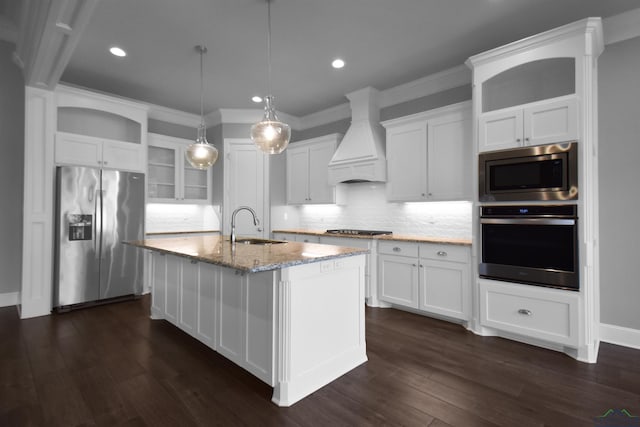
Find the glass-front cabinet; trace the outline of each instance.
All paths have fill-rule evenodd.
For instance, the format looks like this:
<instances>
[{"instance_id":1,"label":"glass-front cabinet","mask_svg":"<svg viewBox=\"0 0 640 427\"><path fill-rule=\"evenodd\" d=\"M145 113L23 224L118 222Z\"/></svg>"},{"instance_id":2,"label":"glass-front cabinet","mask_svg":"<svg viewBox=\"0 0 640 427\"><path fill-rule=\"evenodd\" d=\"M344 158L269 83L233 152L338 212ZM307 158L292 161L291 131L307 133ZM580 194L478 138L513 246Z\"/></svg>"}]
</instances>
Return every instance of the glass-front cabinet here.
<instances>
[{"instance_id":1,"label":"glass-front cabinet","mask_svg":"<svg viewBox=\"0 0 640 427\"><path fill-rule=\"evenodd\" d=\"M192 141L188 140L150 133L148 140L149 144L148 151L148 176L147 180L148 200L155 202L178 203L200 203L204 204L211 203L211 169L201 170L194 168L188 163L184 154L185 150Z\"/></svg>"}]
</instances>

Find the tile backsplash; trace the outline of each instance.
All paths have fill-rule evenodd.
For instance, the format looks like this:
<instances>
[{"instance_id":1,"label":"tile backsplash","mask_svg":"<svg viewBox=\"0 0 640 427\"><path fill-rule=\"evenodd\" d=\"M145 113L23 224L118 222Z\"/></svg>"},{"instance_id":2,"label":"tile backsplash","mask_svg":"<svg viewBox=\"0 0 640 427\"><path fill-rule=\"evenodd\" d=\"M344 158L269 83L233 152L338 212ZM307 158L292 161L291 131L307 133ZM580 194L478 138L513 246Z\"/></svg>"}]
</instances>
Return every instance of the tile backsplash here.
<instances>
[{"instance_id":1,"label":"tile backsplash","mask_svg":"<svg viewBox=\"0 0 640 427\"><path fill-rule=\"evenodd\" d=\"M146 205L146 213L145 232L149 233L158 232L175 232L188 231L211 230L220 230L220 206L185 204L161 204L151 203Z\"/></svg>"},{"instance_id":2,"label":"tile backsplash","mask_svg":"<svg viewBox=\"0 0 640 427\"><path fill-rule=\"evenodd\" d=\"M351 184L341 184L345 203L341 205L323 205L281 206L272 208L272 229L303 228L318 230L337 228L349 228L389 230L398 234L412 234L436 237L466 238L470 239L472 235L472 202L389 203L386 199L385 185L381 183L353 183Z\"/></svg>"}]
</instances>

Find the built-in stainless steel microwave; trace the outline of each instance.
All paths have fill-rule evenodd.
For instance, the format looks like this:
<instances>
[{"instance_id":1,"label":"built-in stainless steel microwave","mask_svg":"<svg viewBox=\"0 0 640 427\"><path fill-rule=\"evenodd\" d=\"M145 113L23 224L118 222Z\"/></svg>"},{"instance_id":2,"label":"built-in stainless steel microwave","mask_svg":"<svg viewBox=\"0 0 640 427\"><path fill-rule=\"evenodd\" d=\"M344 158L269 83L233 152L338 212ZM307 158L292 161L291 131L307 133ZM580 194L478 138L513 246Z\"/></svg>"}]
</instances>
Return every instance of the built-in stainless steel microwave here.
<instances>
[{"instance_id":1,"label":"built-in stainless steel microwave","mask_svg":"<svg viewBox=\"0 0 640 427\"><path fill-rule=\"evenodd\" d=\"M483 202L504 201L526 201L573 200L578 198L578 187L577 154L578 146L577 142L563 143L526 147L482 153L479 156L479 200Z\"/></svg>"}]
</instances>

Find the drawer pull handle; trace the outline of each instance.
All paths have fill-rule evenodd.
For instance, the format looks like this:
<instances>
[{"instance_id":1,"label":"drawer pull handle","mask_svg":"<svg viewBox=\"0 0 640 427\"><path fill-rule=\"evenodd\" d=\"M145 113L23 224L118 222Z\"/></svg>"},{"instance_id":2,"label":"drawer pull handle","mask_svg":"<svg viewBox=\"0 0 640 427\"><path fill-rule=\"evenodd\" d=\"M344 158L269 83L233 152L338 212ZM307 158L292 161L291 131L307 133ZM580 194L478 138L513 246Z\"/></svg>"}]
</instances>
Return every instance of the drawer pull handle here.
<instances>
[{"instance_id":1,"label":"drawer pull handle","mask_svg":"<svg viewBox=\"0 0 640 427\"><path fill-rule=\"evenodd\" d=\"M528 316L532 316L533 312L527 309L519 309L518 312L519 314Z\"/></svg>"},{"instance_id":2,"label":"drawer pull handle","mask_svg":"<svg viewBox=\"0 0 640 427\"><path fill-rule=\"evenodd\" d=\"M442 257L447 256L447 252L445 251L439 251L438 250L437 255Z\"/></svg>"},{"instance_id":3,"label":"drawer pull handle","mask_svg":"<svg viewBox=\"0 0 640 427\"><path fill-rule=\"evenodd\" d=\"M401 252L401 248L399 247L393 247L392 251L393 250L395 252Z\"/></svg>"}]
</instances>

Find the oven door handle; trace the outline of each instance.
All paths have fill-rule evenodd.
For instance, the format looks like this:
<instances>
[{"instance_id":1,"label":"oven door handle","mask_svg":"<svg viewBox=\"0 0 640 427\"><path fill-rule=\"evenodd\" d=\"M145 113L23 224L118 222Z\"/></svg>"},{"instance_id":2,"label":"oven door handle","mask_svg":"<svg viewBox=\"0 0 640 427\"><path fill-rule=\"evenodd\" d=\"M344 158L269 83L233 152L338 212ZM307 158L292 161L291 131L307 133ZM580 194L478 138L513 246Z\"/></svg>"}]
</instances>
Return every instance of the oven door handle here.
<instances>
[{"instance_id":1,"label":"oven door handle","mask_svg":"<svg viewBox=\"0 0 640 427\"><path fill-rule=\"evenodd\" d=\"M517 225L558 225L571 226L577 224L575 219L546 218L519 218L515 219L509 218L481 218L481 224L494 224Z\"/></svg>"}]
</instances>

